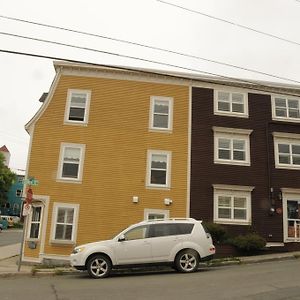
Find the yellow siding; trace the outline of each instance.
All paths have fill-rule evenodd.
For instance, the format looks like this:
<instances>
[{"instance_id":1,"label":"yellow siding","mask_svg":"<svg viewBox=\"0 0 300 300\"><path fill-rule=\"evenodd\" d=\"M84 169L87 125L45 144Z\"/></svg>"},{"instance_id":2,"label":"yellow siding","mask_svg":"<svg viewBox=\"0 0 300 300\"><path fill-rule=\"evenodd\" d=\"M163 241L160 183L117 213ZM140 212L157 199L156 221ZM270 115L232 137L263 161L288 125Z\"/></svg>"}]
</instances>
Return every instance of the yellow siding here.
<instances>
[{"instance_id":1,"label":"yellow siding","mask_svg":"<svg viewBox=\"0 0 300 300\"><path fill-rule=\"evenodd\" d=\"M109 238L128 225L143 220L145 208L158 209L169 209L171 217L186 217L187 189L188 129L188 107L189 87L163 84L74 76L62 76L54 93L53 98L45 112L35 124L29 170L29 175L39 179L39 186L33 188L35 194L50 196L50 202L45 244L45 254L68 255L73 247L49 244L52 216L53 202L59 202L80 204L77 238L77 244ZM57 182L56 178L61 142L82 144L86 145L82 184ZM167 190L149 189L145 187L147 156L147 149L172 151L171 176L171 188ZM89 121L88 126L64 125L64 116L68 89L82 89L91 90L91 97ZM149 120L150 96L174 97L173 120L173 133L149 132ZM174 203L169 206L164 206L163 198L171 198ZM139 196L139 203L132 203L132 196Z\"/></svg>"}]
</instances>

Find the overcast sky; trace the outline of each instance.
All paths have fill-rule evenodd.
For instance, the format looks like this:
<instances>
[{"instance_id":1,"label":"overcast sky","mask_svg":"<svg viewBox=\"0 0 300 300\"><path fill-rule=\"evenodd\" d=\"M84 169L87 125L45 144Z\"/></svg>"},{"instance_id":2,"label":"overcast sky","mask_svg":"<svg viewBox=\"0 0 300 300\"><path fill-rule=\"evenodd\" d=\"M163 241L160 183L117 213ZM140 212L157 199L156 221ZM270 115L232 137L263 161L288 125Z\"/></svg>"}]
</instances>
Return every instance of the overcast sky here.
<instances>
[{"instance_id":1,"label":"overcast sky","mask_svg":"<svg viewBox=\"0 0 300 300\"><path fill-rule=\"evenodd\" d=\"M300 0L165 0L188 9L189 11L154 0L100 0L94 1L84 0L69 1L59 0L0 0L0 16L10 17L67 28L170 50L266 73L300 82ZM242 78L295 83L291 81L286 81L198 59L186 57L96 37L86 36L78 34L0 18L0 50L7 50L30 53L102 64L109 64L173 70L185 72L189 69ZM55 75L52 60L9 54L0 52L0 147L5 144L11 153L10 168L26 169L29 137L23 126L34 116L40 106L38 100L43 92L47 92ZM9 36L2 33L7 33L53 41L125 55L182 67L182 69L90 51L83 50ZM280 40L232 24L238 24L291 41ZM232 22L231 24L193 12L195 11Z\"/></svg>"}]
</instances>

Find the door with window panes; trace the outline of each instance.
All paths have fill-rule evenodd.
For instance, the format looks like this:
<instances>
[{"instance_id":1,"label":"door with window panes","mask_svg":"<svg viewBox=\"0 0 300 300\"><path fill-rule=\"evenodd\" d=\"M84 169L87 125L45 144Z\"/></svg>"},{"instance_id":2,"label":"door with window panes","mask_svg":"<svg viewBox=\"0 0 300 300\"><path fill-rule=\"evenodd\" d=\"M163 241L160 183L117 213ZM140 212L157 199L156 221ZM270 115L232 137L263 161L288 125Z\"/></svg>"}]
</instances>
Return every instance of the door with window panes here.
<instances>
[{"instance_id":1,"label":"door with window panes","mask_svg":"<svg viewBox=\"0 0 300 300\"><path fill-rule=\"evenodd\" d=\"M288 230L287 235L289 239L300 240L300 199L296 200L287 200L287 226Z\"/></svg>"}]
</instances>

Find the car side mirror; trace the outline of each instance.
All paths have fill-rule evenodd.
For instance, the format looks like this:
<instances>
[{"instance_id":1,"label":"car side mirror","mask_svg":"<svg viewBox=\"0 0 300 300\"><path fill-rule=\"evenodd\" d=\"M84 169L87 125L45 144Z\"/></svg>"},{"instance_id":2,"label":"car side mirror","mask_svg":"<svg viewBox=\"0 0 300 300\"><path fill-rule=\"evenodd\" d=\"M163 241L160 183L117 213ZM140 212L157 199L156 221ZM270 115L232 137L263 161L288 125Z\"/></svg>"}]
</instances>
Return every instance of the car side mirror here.
<instances>
[{"instance_id":1,"label":"car side mirror","mask_svg":"<svg viewBox=\"0 0 300 300\"><path fill-rule=\"evenodd\" d=\"M118 242L122 242L126 240L124 235L121 235L120 237L119 235Z\"/></svg>"}]
</instances>

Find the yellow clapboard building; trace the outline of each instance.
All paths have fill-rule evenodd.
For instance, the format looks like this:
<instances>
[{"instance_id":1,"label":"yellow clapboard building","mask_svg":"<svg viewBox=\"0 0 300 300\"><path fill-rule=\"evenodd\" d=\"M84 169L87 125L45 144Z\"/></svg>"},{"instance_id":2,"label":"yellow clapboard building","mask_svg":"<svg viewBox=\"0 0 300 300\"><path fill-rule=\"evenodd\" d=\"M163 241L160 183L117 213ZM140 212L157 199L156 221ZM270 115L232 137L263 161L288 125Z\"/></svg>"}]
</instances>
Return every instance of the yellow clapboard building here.
<instances>
[{"instance_id":1,"label":"yellow clapboard building","mask_svg":"<svg viewBox=\"0 0 300 300\"><path fill-rule=\"evenodd\" d=\"M26 230L23 261L40 262L47 260L65 261L75 245L111 238L128 225L147 219L189 216L189 156L190 88L188 82L182 79L138 69L126 69L111 67L101 67L63 62L54 62L56 75L48 94L40 109L25 127L31 137L26 178L33 177L38 181L38 185L32 186L33 194L32 210L26 218Z\"/></svg>"}]
</instances>

